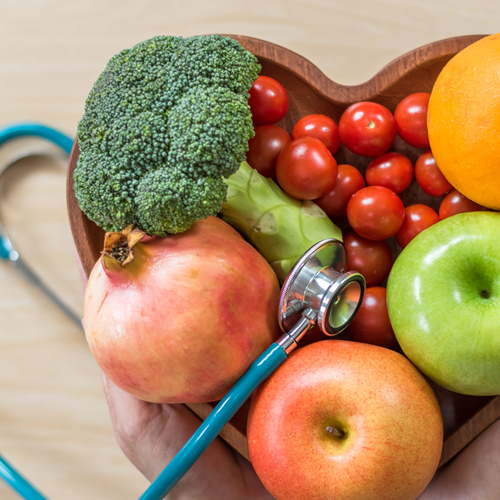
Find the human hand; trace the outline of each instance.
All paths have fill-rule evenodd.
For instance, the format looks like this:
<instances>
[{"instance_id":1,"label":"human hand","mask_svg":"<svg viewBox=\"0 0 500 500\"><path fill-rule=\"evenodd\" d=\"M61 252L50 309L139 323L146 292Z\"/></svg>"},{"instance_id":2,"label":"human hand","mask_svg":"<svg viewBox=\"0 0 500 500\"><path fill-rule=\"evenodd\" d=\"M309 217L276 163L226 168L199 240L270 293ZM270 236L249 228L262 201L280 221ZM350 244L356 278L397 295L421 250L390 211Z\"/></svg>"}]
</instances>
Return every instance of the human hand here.
<instances>
[{"instance_id":1,"label":"human hand","mask_svg":"<svg viewBox=\"0 0 500 500\"><path fill-rule=\"evenodd\" d=\"M201 422L185 405L161 405L144 402L122 391L103 375L105 393L109 405L112 422L118 442L127 457L150 481L154 480L196 430ZM166 498L182 500L212 500L232 500L236 498L243 500L272 500L271 495L266 491L249 462L218 437ZM497 421L481 434L450 463L438 471L426 490L416 500L497 500L500 489L500 421Z\"/></svg>"},{"instance_id":2,"label":"human hand","mask_svg":"<svg viewBox=\"0 0 500 500\"><path fill-rule=\"evenodd\" d=\"M457 456L451 462L439 469L430 484L417 500L498 500L500 494L500 419L489 427L474 440Z\"/></svg>"},{"instance_id":3,"label":"human hand","mask_svg":"<svg viewBox=\"0 0 500 500\"><path fill-rule=\"evenodd\" d=\"M201 424L201 420L182 404L164 405L144 402L121 390L103 374L103 384L113 426L118 443L129 460L151 481L155 479ZM226 500L272 500L271 495L266 491L249 462L218 437L207 449L166 498L170 500Z\"/></svg>"}]
</instances>

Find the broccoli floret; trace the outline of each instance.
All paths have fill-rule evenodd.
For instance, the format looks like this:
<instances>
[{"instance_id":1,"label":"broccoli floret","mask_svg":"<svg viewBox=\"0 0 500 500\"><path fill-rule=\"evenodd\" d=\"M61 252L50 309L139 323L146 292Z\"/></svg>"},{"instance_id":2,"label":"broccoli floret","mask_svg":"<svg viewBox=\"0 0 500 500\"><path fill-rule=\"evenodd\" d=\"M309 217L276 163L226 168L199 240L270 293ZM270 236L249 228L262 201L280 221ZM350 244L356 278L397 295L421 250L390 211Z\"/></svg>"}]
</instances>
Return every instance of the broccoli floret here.
<instances>
[{"instance_id":1,"label":"broccoli floret","mask_svg":"<svg viewBox=\"0 0 500 500\"><path fill-rule=\"evenodd\" d=\"M134 217L134 196L130 193L130 189L136 182L137 172L132 172L119 162L103 154L92 153L81 153L74 174L75 193L81 209L88 217L106 230L114 230L118 227L126 227Z\"/></svg>"},{"instance_id":2,"label":"broccoli floret","mask_svg":"<svg viewBox=\"0 0 500 500\"><path fill-rule=\"evenodd\" d=\"M112 57L89 94L77 134L81 154L74 176L76 196L83 212L105 230L117 231L133 223L148 234L161 236L186 230L197 220L219 213L228 193L224 180L238 170L248 148L248 140L254 135L251 113L248 103L249 91L260 70L257 59L234 39L218 35L187 37L159 36L142 42Z\"/></svg>"},{"instance_id":3,"label":"broccoli floret","mask_svg":"<svg viewBox=\"0 0 500 500\"><path fill-rule=\"evenodd\" d=\"M222 177L213 178L200 176L196 180L178 171L167 171L163 168L145 175L139 185L136 196L138 218L138 225L148 234L178 233L187 230L194 221L205 218L210 215L216 215L220 210L221 200L226 200L228 187Z\"/></svg>"},{"instance_id":4,"label":"broccoli floret","mask_svg":"<svg viewBox=\"0 0 500 500\"><path fill-rule=\"evenodd\" d=\"M248 139L241 141L242 136L250 138L253 134L253 126L251 117L248 113L248 97L242 94L228 93L225 88L196 88L189 90L169 112L169 135L171 143L167 161L189 175L195 175L199 172L212 177L221 176L227 178L237 170L241 162L235 165L235 158L244 160L248 146Z\"/></svg>"}]
</instances>

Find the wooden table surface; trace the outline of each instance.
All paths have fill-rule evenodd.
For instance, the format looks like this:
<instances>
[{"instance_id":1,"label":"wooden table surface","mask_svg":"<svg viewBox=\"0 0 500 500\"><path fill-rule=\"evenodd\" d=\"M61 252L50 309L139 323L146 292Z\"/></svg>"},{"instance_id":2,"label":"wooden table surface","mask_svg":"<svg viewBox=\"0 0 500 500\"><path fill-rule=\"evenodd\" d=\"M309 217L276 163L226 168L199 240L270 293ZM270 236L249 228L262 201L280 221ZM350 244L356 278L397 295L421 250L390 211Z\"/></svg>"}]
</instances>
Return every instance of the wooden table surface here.
<instances>
[{"instance_id":1,"label":"wooden table surface","mask_svg":"<svg viewBox=\"0 0 500 500\"><path fill-rule=\"evenodd\" d=\"M265 39L293 50L313 61L325 74L337 82L350 85L362 83L396 57L423 44L449 37L468 34L486 34L500 31L500 5L490 0L478 0L474 4L461 0L352 0L348 2L321 0L256 0L252 3L236 0L164 2L149 0L84 0L77 2L54 0L1 0L0 5L0 125L23 120L44 122L74 137L88 91L110 57L120 50L157 34L189 35L209 33L236 33ZM0 261L0 452L52 500L135 499L149 484L127 460L115 442L101 386L100 372L89 351L80 329L64 316L46 297L6 263ZM69 305L81 315L83 292L77 268L65 207L65 160L35 157L17 162L15 167L3 176L0 188L0 216L21 254ZM4 161L21 149L33 153L45 147L40 141L21 141L0 149L0 161ZM19 497L0 481L0 499L8 500Z\"/></svg>"}]
</instances>

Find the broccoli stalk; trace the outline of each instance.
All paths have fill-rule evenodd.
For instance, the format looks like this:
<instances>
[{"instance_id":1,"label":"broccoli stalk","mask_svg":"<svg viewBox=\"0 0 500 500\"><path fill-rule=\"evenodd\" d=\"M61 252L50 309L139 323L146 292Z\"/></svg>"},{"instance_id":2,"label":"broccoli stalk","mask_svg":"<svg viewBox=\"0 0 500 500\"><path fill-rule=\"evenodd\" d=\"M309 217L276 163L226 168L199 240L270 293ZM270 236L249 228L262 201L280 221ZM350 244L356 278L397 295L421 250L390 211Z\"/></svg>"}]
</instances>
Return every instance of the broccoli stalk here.
<instances>
[{"instance_id":1,"label":"broccoli stalk","mask_svg":"<svg viewBox=\"0 0 500 500\"><path fill-rule=\"evenodd\" d=\"M78 126L77 136L81 153L74 175L75 193L81 209L87 216L106 231L119 231L133 223L149 235L165 236L187 230L195 221L218 213L227 194L225 179L237 171L248 149L248 141L254 134L248 92L261 69L256 57L231 38L219 35L187 37L159 36L142 42L112 57L92 88L85 105L85 112Z\"/></svg>"},{"instance_id":2,"label":"broccoli stalk","mask_svg":"<svg viewBox=\"0 0 500 500\"><path fill-rule=\"evenodd\" d=\"M299 201L287 195L270 179L264 177L243 161L238 171L226 180L229 187L227 201L222 205L221 218L239 231L266 259L270 263L282 283L293 265L312 245L326 238L334 238L342 240L342 234L340 230L317 205L310 201Z\"/></svg>"}]
</instances>

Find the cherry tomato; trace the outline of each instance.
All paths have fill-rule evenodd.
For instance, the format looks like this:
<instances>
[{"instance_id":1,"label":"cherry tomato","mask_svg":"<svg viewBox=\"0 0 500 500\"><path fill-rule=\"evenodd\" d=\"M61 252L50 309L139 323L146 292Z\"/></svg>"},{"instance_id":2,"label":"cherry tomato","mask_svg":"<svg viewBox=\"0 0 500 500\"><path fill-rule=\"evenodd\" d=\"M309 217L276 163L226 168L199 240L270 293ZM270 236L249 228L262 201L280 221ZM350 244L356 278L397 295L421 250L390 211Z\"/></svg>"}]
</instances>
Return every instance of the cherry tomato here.
<instances>
[{"instance_id":1,"label":"cherry tomato","mask_svg":"<svg viewBox=\"0 0 500 500\"><path fill-rule=\"evenodd\" d=\"M310 137L302 137L287 144L279 156L276 165L276 174L278 182L284 191L292 197L303 200L312 200L317 198L332 189L335 184L337 176L337 164L334 158L323 143L318 139Z\"/></svg>"},{"instance_id":2,"label":"cherry tomato","mask_svg":"<svg viewBox=\"0 0 500 500\"><path fill-rule=\"evenodd\" d=\"M478 204L467 198L456 190L449 192L442 201L439 210L439 218L442 220L448 217L461 213L476 211L486 211L488 209Z\"/></svg>"},{"instance_id":3,"label":"cherry tomato","mask_svg":"<svg viewBox=\"0 0 500 500\"><path fill-rule=\"evenodd\" d=\"M255 169L262 175L269 178L276 179L275 169L278 156L284 148L292 139L290 135L282 128L274 125L262 125L255 128L255 136L248 142L249 148L246 157L247 161L251 167Z\"/></svg>"},{"instance_id":4,"label":"cherry tomato","mask_svg":"<svg viewBox=\"0 0 500 500\"><path fill-rule=\"evenodd\" d=\"M309 330L305 334L300 341L299 346L303 347L312 343L325 340L329 338L316 324Z\"/></svg>"},{"instance_id":5,"label":"cherry tomato","mask_svg":"<svg viewBox=\"0 0 500 500\"><path fill-rule=\"evenodd\" d=\"M396 152L390 152L379 156L373 160L368 166L365 175L368 186L383 186L393 191L398 194L405 190L411 183L413 176L413 166L411 161L405 156Z\"/></svg>"},{"instance_id":6,"label":"cherry tomato","mask_svg":"<svg viewBox=\"0 0 500 500\"><path fill-rule=\"evenodd\" d=\"M338 166L338 172L336 182L333 188L321 197L313 201L332 219L346 216L346 211L349 200L354 193L366 186L365 180L360 172L354 166L342 164Z\"/></svg>"},{"instance_id":7,"label":"cherry tomato","mask_svg":"<svg viewBox=\"0 0 500 500\"><path fill-rule=\"evenodd\" d=\"M430 149L420 155L415 164L415 177L417 182L423 191L432 196L442 196L451 191L453 188L439 169Z\"/></svg>"},{"instance_id":8,"label":"cherry tomato","mask_svg":"<svg viewBox=\"0 0 500 500\"><path fill-rule=\"evenodd\" d=\"M377 286L367 288L364 295L362 303L356 315L346 330L350 337L355 341L371 344L387 348L392 348L397 344L397 340L394 334L389 318L386 300L386 288Z\"/></svg>"},{"instance_id":9,"label":"cherry tomato","mask_svg":"<svg viewBox=\"0 0 500 500\"><path fill-rule=\"evenodd\" d=\"M396 234L395 237L398 244L401 248L405 248L410 241L421 232L436 223L440 220L438 214L429 206L421 204L415 204L405 207L405 217L402 226Z\"/></svg>"},{"instance_id":10,"label":"cherry tomato","mask_svg":"<svg viewBox=\"0 0 500 500\"><path fill-rule=\"evenodd\" d=\"M249 91L250 97L248 102L251 109L254 126L274 124L281 120L285 115L288 109L289 103L288 94L282 85L274 79L260 74Z\"/></svg>"},{"instance_id":11,"label":"cherry tomato","mask_svg":"<svg viewBox=\"0 0 500 500\"><path fill-rule=\"evenodd\" d=\"M366 238L374 240L381 240L386 239L394 235L400 228L403 222L405 214L404 205L398 195L387 188L380 186L368 186L356 192L351 198L347 207L347 218L352 228L360 235Z\"/></svg>"},{"instance_id":12,"label":"cherry tomato","mask_svg":"<svg viewBox=\"0 0 500 500\"><path fill-rule=\"evenodd\" d=\"M339 132L342 143L351 151L361 156L374 157L378 156L384 153L391 147L397 134L396 122L390 111L385 107L377 103L371 102L359 102L348 107L343 114L339 123Z\"/></svg>"},{"instance_id":13,"label":"cherry tomato","mask_svg":"<svg viewBox=\"0 0 500 500\"><path fill-rule=\"evenodd\" d=\"M397 130L401 138L411 146L424 149L429 148L429 143L427 127L427 117L428 105L430 97L430 93L421 92L412 94L404 98L398 105L395 110L394 116L396 121Z\"/></svg>"},{"instance_id":14,"label":"cherry tomato","mask_svg":"<svg viewBox=\"0 0 500 500\"><path fill-rule=\"evenodd\" d=\"M378 285L384 281L388 276L392 267L393 262L391 250L387 242L383 240L377 241L366 239L353 232L344 235L343 242L347 252L347 271L356 271L362 274L365 278L367 287Z\"/></svg>"},{"instance_id":15,"label":"cherry tomato","mask_svg":"<svg viewBox=\"0 0 500 500\"><path fill-rule=\"evenodd\" d=\"M300 119L295 126L292 133L293 139L297 139L303 137L314 137L323 142L332 155L338 152L341 145L341 142L338 127L334 120L327 116L319 114L313 114Z\"/></svg>"}]
</instances>

